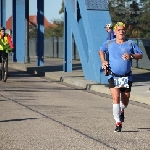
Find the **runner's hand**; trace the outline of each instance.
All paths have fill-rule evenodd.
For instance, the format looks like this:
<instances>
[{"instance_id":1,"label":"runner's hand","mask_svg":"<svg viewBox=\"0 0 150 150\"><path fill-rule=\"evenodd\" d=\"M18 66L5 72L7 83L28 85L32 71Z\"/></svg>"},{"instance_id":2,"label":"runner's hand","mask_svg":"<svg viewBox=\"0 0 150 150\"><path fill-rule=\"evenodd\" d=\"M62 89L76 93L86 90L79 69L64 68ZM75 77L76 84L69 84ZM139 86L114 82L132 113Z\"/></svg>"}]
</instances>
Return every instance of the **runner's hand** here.
<instances>
[{"instance_id":1,"label":"runner's hand","mask_svg":"<svg viewBox=\"0 0 150 150\"><path fill-rule=\"evenodd\" d=\"M103 61L102 64L102 69L106 69L107 66L108 68L108 62L107 61Z\"/></svg>"},{"instance_id":2,"label":"runner's hand","mask_svg":"<svg viewBox=\"0 0 150 150\"><path fill-rule=\"evenodd\" d=\"M125 60L129 60L131 57L131 55L127 53L126 53L122 55L122 58Z\"/></svg>"}]
</instances>

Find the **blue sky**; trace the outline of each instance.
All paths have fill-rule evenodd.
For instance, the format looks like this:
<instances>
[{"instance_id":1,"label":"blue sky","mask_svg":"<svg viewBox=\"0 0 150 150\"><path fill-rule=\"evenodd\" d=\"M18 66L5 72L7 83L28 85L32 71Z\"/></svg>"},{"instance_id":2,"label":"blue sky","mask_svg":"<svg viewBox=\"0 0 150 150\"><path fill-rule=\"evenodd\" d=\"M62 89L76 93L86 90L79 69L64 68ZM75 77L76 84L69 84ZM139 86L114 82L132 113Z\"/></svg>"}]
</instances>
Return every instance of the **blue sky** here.
<instances>
[{"instance_id":1,"label":"blue sky","mask_svg":"<svg viewBox=\"0 0 150 150\"><path fill-rule=\"evenodd\" d=\"M63 15L61 15L60 16L59 11L61 8L62 0L44 0L44 14L48 21L51 22L55 19L61 19ZM36 15L37 13L37 0L29 0L29 14L32 15ZM12 14L12 0L6 0L6 20L8 20L8 19Z\"/></svg>"}]
</instances>

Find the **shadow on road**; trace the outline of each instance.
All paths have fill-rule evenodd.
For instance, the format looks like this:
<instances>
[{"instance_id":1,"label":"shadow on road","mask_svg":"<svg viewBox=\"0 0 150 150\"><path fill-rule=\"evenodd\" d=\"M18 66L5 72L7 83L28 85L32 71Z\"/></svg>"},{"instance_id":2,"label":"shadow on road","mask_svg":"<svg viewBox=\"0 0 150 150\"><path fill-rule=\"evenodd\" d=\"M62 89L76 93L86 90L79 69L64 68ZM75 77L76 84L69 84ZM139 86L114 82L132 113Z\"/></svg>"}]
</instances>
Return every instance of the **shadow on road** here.
<instances>
[{"instance_id":1,"label":"shadow on road","mask_svg":"<svg viewBox=\"0 0 150 150\"><path fill-rule=\"evenodd\" d=\"M26 118L22 119L16 119L4 120L0 121L1 122L7 122L20 121L29 120L38 119L40 118Z\"/></svg>"}]
</instances>

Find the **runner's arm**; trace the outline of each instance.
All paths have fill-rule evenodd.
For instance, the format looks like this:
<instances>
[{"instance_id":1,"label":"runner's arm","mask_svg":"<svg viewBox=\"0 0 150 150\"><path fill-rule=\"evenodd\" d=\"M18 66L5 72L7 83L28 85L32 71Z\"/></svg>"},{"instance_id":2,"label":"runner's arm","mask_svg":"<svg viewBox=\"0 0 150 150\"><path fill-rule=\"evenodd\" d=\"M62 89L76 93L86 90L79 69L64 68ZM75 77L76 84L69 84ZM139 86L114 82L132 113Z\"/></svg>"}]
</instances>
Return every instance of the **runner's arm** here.
<instances>
[{"instance_id":1,"label":"runner's arm","mask_svg":"<svg viewBox=\"0 0 150 150\"><path fill-rule=\"evenodd\" d=\"M100 48L99 53L100 58L102 63L102 69L106 69L107 66L108 68L108 63L105 59L105 54L108 53L108 49L107 44L108 41L107 41L105 42L104 42Z\"/></svg>"},{"instance_id":2,"label":"runner's arm","mask_svg":"<svg viewBox=\"0 0 150 150\"><path fill-rule=\"evenodd\" d=\"M130 54L130 58L135 59L142 59L143 57L142 51L134 42L133 49L134 53Z\"/></svg>"},{"instance_id":3,"label":"runner's arm","mask_svg":"<svg viewBox=\"0 0 150 150\"><path fill-rule=\"evenodd\" d=\"M102 69L106 69L107 66L108 68L108 63L105 59L105 53L101 50L99 50L99 53L102 64Z\"/></svg>"},{"instance_id":4,"label":"runner's arm","mask_svg":"<svg viewBox=\"0 0 150 150\"><path fill-rule=\"evenodd\" d=\"M141 54L135 53L137 54L130 54L130 58L133 59L142 59L143 57L143 55Z\"/></svg>"}]
</instances>

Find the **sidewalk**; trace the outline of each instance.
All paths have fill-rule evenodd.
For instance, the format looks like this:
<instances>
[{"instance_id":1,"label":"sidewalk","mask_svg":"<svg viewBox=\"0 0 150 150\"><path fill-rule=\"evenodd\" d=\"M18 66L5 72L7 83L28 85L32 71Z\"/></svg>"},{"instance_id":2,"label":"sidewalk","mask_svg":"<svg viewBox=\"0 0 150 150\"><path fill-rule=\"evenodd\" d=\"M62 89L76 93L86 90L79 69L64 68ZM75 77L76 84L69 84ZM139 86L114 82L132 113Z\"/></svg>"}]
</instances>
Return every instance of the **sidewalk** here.
<instances>
[{"instance_id":1,"label":"sidewalk","mask_svg":"<svg viewBox=\"0 0 150 150\"><path fill-rule=\"evenodd\" d=\"M88 90L91 90L95 92L102 93L110 95L110 93L109 88L104 85L100 85L100 84L89 80L85 80L80 62L81 61L73 61L73 71L69 73L61 71L63 70L63 61L62 59L48 58L45 59L45 66L41 67L37 67L36 64L36 59L34 58L32 58L30 63L29 64L19 63L11 63L13 62L9 61L9 67L15 69L29 72L29 73L47 77L52 79L55 80L69 84L75 86L84 88ZM131 100L149 105L150 105L150 71L148 70L133 68L132 67L133 75L133 83L131 95Z\"/></svg>"}]
</instances>

